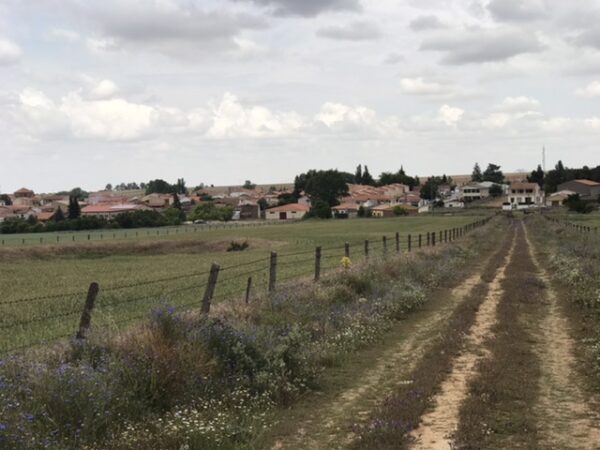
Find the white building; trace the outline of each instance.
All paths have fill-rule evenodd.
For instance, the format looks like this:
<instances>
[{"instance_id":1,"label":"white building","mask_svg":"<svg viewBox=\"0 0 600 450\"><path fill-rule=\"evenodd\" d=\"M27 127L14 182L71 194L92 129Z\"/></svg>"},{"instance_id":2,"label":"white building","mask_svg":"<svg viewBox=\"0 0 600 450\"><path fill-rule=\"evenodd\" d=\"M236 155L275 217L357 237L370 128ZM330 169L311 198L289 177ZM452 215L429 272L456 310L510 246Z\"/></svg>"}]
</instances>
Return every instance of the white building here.
<instances>
[{"instance_id":1,"label":"white building","mask_svg":"<svg viewBox=\"0 0 600 450\"><path fill-rule=\"evenodd\" d=\"M516 183L511 183L504 209L509 209L506 207L510 206L510 209L527 209L540 207L544 205L544 194L540 187L537 183L515 182Z\"/></svg>"}]
</instances>

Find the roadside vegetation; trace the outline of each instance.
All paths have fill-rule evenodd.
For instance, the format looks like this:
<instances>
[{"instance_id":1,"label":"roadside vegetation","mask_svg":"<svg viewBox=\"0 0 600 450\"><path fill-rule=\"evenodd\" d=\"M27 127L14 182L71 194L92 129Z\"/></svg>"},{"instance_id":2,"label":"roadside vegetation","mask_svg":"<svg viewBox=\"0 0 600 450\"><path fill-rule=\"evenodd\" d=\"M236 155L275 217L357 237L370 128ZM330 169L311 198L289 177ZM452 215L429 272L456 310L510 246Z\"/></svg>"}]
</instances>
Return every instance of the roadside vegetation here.
<instances>
[{"instance_id":1,"label":"roadside vegetation","mask_svg":"<svg viewBox=\"0 0 600 450\"><path fill-rule=\"evenodd\" d=\"M322 371L342 363L345 356L379 339L399 320L422 306L433 289L454 279L468 260L477 257L482 237L487 231L477 230L454 244L409 255L381 257L372 256L368 263L347 263L317 284L311 282L283 286L271 296L257 296L249 305L239 302L218 304L209 318L193 311L181 313L163 297L163 304L153 310L148 320L124 333L109 336L97 328L86 343L35 351L24 356L5 358L0 365L0 437L5 448L82 448L191 449L250 448L266 431L277 408L292 404L305 392L318 387Z\"/></svg>"}]
</instances>

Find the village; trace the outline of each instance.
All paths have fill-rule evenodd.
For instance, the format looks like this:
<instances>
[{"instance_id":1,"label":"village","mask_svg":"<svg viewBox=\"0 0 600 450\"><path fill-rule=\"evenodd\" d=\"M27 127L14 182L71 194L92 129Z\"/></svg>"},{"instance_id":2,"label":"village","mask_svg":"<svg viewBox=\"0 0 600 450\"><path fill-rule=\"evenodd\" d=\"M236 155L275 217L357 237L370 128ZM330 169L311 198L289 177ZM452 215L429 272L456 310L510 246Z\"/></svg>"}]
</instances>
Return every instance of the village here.
<instances>
[{"instance_id":1,"label":"village","mask_svg":"<svg viewBox=\"0 0 600 450\"><path fill-rule=\"evenodd\" d=\"M443 177L446 182L437 184L434 196L423 195L424 184L412 186L396 183L378 186L347 183L347 195L338 198L337 205L331 207L331 217L339 219L362 217L378 218L432 213L440 210L479 207L509 211L562 206L571 196L576 195L583 200L597 200L600 195L600 182L580 178L559 184L555 192L546 194L538 183L528 181L527 173L504 174L504 182L474 181L468 176ZM205 187L189 190L183 193L146 193L142 190L100 190L76 198L81 217L93 217L110 220L121 214L139 211L155 211L162 213L175 207L184 212L186 219L195 217L190 214L197 205L208 205L230 211L219 220L250 221L286 221L303 219L312 208L311 197L301 190L294 198L294 184L255 186ZM0 222L21 219L44 223L68 216L72 194L37 194L32 189L22 188L13 193L0 195ZM190 219L181 221L191 223Z\"/></svg>"}]
</instances>

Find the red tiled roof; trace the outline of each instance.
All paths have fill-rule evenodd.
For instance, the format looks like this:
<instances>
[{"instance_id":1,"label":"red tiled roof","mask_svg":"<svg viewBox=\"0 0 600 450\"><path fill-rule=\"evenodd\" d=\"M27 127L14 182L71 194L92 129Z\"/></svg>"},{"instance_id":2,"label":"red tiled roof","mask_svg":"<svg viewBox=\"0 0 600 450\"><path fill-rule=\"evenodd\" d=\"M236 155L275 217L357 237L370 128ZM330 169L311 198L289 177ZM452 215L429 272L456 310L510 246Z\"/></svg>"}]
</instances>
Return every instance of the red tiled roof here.
<instances>
[{"instance_id":1,"label":"red tiled roof","mask_svg":"<svg viewBox=\"0 0 600 450\"><path fill-rule=\"evenodd\" d=\"M531 189L535 190L540 186L536 183L520 182L512 182L510 186L511 189Z\"/></svg>"},{"instance_id":2,"label":"red tiled roof","mask_svg":"<svg viewBox=\"0 0 600 450\"><path fill-rule=\"evenodd\" d=\"M26 188L22 188L14 192L14 194L21 194L21 193L25 194L29 194L29 193L33 194L35 192Z\"/></svg>"},{"instance_id":3,"label":"red tiled roof","mask_svg":"<svg viewBox=\"0 0 600 450\"><path fill-rule=\"evenodd\" d=\"M96 205L90 205L85 207L80 211L84 214L97 213L115 213L131 211L135 210L140 209L139 205L126 205L122 204L118 205L108 204L98 204Z\"/></svg>"},{"instance_id":4,"label":"red tiled roof","mask_svg":"<svg viewBox=\"0 0 600 450\"><path fill-rule=\"evenodd\" d=\"M310 209L310 207L306 205L296 203L292 203L290 204L284 205L272 208L267 209L268 212L290 212L294 211L301 212L308 212Z\"/></svg>"}]
</instances>

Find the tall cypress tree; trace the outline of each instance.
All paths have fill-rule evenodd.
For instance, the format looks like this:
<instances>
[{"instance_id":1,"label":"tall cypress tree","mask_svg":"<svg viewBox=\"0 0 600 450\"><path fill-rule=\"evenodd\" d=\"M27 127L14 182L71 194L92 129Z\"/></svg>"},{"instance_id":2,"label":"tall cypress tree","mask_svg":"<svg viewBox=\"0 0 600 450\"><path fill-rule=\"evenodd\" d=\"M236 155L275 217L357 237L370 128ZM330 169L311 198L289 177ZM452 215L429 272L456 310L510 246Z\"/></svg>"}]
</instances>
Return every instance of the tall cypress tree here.
<instances>
[{"instance_id":1,"label":"tall cypress tree","mask_svg":"<svg viewBox=\"0 0 600 450\"><path fill-rule=\"evenodd\" d=\"M480 167L478 163L476 163L473 170L471 178L472 181L477 182L482 182L483 180L483 175Z\"/></svg>"},{"instance_id":2,"label":"tall cypress tree","mask_svg":"<svg viewBox=\"0 0 600 450\"><path fill-rule=\"evenodd\" d=\"M362 183L360 184L375 186L376 183L374 179L369 172L368 168L365 164L364 170L362 174Z\"/></svg>"},{"instance_id":3,"label":"tall cypress tree","mask_svg":"<svg viewBox=\"0 0 600 450\"><path fill-rule=\"evenodd\" d=\"M356 169L355 176L355 183L358 184L362 184L363 180L362 166L363 165L359 164Z\"/></svg>"},{"instance_id":4,"label":"tall cypress tree","mask_svg":"<svg viewBox=\"0 0 600 450\"><path fill-rule=\"evenodd\" d=\"M68 213L68 217L71 221L72 220L79 218L81 214L81 210L77 199L75 196L70 196L69 199Z\"/></svg>"}]
</instances>

